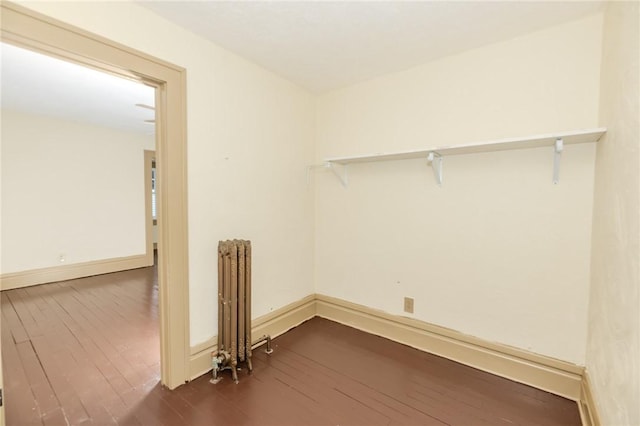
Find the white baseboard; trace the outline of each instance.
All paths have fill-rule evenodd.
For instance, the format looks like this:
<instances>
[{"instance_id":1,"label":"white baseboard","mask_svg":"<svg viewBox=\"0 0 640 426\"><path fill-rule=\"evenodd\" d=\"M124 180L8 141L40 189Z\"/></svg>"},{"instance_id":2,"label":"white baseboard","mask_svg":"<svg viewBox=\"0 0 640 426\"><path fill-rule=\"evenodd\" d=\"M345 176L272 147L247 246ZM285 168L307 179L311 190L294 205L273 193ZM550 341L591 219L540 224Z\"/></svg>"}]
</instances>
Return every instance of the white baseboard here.
<instances>
[{"instance_id":1,"label":"white baseboard","mask_svg":"<svg viewBox=\"0 0 640 426\"><path fill-rule=\"evenodd\" d=\"M316 295L316 307L317 315L415 348L447 358L478 369L550 392L580 402L583 367L504 345L485 341L459 332L412 319L389 314L364 306L322 295Z\"/></svg>"},{"instance_id":2,"label":"white baseboard","mask_svg":"<svg viewBox=\"0 0 640 426\"><path fill-rule=\"evenodd\" d=\"M253 334L254 339L266 333L275 337L311 318L318 316L428 352L521 383L576 401L582 407L584 399L584 367L505 345L487 341L455 331L416 320L386 313L381 311L328 296L315 294L277 310L254 321ZM216 350L216 340L213 338L191 348L190 377L194 378L211 371L211 352ZM589 408L594 407L591 396ZM600 425L592 422L590 426Z\"/></svg>"},{"instance_id":3,"label":"white baseboard","mask_svg":"<svg viewBox=\"0 0 640 426\"><path fill-rule=\"evenodd\" d=\"M0 275L0 290L6 290L53 282L69 280L91 276L151 266L153 261L152 257L150 266L149 259L146 254L131 256L92 261L31 270L4 274Z\"/></svg>"},{"instance_id":4,"label":"white baseboard","mask_svg":"<svg viewBox=\"0 0 640 426\"><path fill-rule=\"evenodd\" d=\"M579 404L581 418L583 426L599 426L602 424L599 417L588 373L585 369L582 379L581 386L581 400Z\"/></svg>"},{"instance_id":5,"label":"white baseboard","mask_svg":"<svg viewBox=\"0 0 640 426\"><path fill-rule=\"evenodd\" d=\"M253 320L252 331L252 336L254 340L264 335L269 335L274 338L282 334L304 322L316 316L315 307L316 303L315 298L315 293L300 300L285 306ZM191 354L189 363L190 379L194 379L212 370L211 358L211 353L217 350L217 336L216 336L191 348Z\"/></svg>"}]
</instances>

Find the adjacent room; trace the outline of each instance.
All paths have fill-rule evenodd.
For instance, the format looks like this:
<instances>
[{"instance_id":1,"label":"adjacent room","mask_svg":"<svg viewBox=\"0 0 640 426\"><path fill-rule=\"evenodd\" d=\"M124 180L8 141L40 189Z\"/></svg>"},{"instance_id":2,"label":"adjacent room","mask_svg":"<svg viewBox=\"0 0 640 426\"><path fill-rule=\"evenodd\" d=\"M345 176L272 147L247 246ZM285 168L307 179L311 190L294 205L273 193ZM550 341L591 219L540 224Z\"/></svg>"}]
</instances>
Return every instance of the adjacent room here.
<instances>
[{"instance_id":1,"label":"adjacent room","mask_svg":"<svg viewBox=\"0 0 640 426\"><path fill-rule=\"evenodd\" d=\"M38 424L465 425L473 424L640 425L640 2L195 2L187 1L59 2L2 2L1 218L2 360L0 419L8 425Z\"/></svg>"}]
</instances>

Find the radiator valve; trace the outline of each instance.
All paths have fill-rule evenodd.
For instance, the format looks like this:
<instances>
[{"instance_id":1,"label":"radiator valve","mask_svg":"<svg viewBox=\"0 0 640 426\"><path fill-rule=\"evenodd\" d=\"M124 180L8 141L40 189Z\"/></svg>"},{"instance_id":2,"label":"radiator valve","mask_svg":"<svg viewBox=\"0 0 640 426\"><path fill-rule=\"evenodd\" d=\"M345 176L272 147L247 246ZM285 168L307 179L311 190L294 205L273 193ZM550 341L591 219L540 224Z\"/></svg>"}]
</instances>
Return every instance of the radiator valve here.
<instances>
[{"instance_id":1,"label":"radiator valve","mask_svg":"<svg viewBox=\"0 0 640 426\"><path fill-rule=\"evenodd\" d=\"M216 384L222 379L222 377L218 377L218 373L224 369L225 369L225 365L228 365L231 359L230 354L225 351L221 351L219 352L212 352L212 378L210 381L211 383Z\"/></svg>"}]
</instances>

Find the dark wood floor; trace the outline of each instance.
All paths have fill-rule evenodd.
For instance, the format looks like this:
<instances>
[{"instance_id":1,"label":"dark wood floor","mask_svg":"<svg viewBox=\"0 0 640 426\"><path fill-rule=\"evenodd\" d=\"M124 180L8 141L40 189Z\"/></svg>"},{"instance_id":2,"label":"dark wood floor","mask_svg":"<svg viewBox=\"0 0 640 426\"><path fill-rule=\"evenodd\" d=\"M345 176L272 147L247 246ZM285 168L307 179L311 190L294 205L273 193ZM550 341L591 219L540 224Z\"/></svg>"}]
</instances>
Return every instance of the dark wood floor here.
<instances>
[{"instance_id":1,"label":"dark wood floor","mask_svg":"<svg viewBox=\"0 0 640 426\"><path fill-rule=\"evenodd\" d=\"M235 384L227 377L217 385L210 384L208 374L172 392L159 386L159 356L157 299L158 291L153 268L2 292L2 352L4 365L6 417L8 425L120 424L129 425L531 425L580 425L576 403L317 317L274 340L274 352L270 357L260 350L255 351L253 375L241 370L239 384Z\"/></svg>"}]
</instances>

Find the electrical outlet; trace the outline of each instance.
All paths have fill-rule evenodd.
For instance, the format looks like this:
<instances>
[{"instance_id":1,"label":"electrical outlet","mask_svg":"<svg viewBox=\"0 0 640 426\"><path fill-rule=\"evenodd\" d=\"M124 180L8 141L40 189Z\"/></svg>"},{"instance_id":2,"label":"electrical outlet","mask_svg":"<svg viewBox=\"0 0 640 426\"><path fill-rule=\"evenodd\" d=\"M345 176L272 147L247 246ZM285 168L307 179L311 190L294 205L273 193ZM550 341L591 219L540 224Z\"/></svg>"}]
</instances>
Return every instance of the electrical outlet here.
<instances>
[{"instance_id":1,"label":"electrical outlet","mask_svg":"<svg viewBox=\"0 0 640 426\"><path fill-rule=\"evenodd\" d=\"M413 298L405 297L404 300L404 312L409 313L413 313L414 311L414 300Z\"/></svg>"},{"instance_id":2,"label":"electrical outlet","mask_svg":"<svg viewBox=\"0 0 640 426\"><path fill-rule=\"evenodd\" d=\"M64 254L60 254L59 258L59 262L62 263L64 263L66 260L66 255Z\"/></svg>"}]
</instances>

